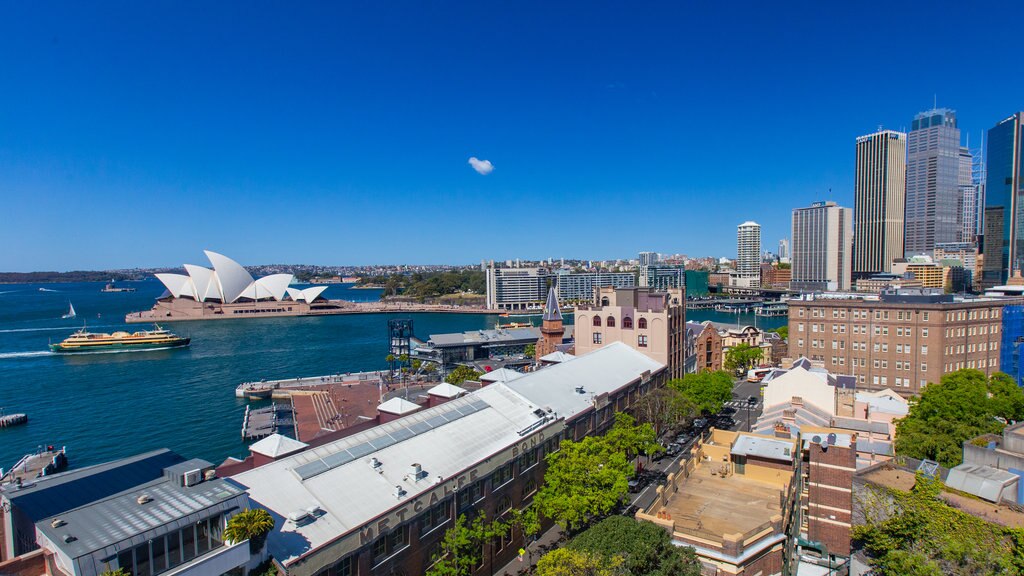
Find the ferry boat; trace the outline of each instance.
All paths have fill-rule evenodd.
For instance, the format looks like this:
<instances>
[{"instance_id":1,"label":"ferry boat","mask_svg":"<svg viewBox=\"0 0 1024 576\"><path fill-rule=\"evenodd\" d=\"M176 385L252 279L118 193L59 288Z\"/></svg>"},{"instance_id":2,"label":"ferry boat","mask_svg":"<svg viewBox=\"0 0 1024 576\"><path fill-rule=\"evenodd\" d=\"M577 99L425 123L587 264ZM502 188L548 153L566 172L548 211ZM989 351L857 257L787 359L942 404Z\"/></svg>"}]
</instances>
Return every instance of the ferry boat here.
<instances>
[{"instance_id":1,"label":"ferry boat","mask_svg":"<svg viewBox=\"0 0 1024 576\"><path fill-rule=\"evenodd\" d=\"M120 331L111 334L105 333L90 333L83 328L59 343L50 345L51 351L60 353L79 352L134 350L157 349L183 347L189 345L190 338L178 336L154 324L154 330L147 330L131 333Z\"/></svg>"},{"instance_id":2,"label":"ferry boat","mask_svg":"<svg viewBox=\"0 0 1024 576\"><path fill-rule=\"evenodd\" d=\"M137 289L130 287L121 287L115 286L113 279L105 285L101 292L106 293L123 293L135 292Z\"/></svg>"}]
</instances>

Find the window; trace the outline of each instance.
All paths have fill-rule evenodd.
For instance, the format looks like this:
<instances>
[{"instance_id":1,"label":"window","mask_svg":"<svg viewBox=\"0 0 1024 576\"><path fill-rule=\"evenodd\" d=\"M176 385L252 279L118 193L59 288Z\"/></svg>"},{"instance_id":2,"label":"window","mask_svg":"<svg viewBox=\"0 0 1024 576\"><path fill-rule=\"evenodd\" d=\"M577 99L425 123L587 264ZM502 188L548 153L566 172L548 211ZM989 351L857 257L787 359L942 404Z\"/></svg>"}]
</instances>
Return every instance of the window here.
<instances>
[{"instance_id":1,"label":"window","mask_svg":"<svg viewBox=\"0 0 1024 576\"><path fill-rule=\"evenodd\" d=\"M640 318L637 322L637 327L640 329L647 329L647 320L644 318Z\"/></svg>"},{"instance_id":2,"label":"window","mask_svg":"<svg viewBox=\"0 0 1024 576\"><path fill-rule=\"evenodd\" d=\"M632 329L633 327L633 323L632 318L628 317L624 317L622 321L622 328L625 329Z\"/></svg>"},{"instance_id":3,"label":"window","mask_svg":"<svg viewBox=\"0 0 1024 576\"><path fill-rule=\"evenodd\" d=\"M592 338L594 344L601 344L602 342L602 334L598 332L594 332L596 333L593 333Z\"/></svg>"},{"instance_id":4,"label":"window","mask_svg":"<svg viewBox=\"0 0 1024 576\"><path fill-rule=\"evenodd\" d=\"M328 570L328 574L332 576L355 576L354 564L352 556L349 556L344 558Z\"/></svg>"},{"instance_id":5,"label":"window","mask_svg":"<svg viewBox=\"0 0 1024 576\"><path fill-rule=\"evenodd\" d=\"M372 545L373 562L377 563L392 555L408 546L408 537L407 526L401 526L384 535L380 536Z\"/></svg>"},{"instance_id":6,"label":"window","mask_svg":"<svg viewBox=\"0 0 1024 576\"><path fill-rule=\"evenodd\" d=\"M426 511L419 519L420 531L421 536L446 523L449 519L448 510L448 502L444 501L437 504Z\"/></svg>"},{"instance_id":7,"label":"window","mask_svg":"<svg viewBox=\"0 0 1024 576\"><path fill-rule=\"evenodd\" d=\"M923 312L922 320L926 322L929 320L929 312Z\"/></svg>"},{"instance_id":8,"label":"window","mask_svg":"<svg viewBox=\"0 0 1024 576\"><path fill-rule=\"evenodd\" d=\"M593 319L593 326L599 327L602 325L600 316L595 316Z\"/></svg>"},{"instance_id":9,"label":"window","mask_svg":"<svg viewBox=\"0 0 1024 576\"><path fill-rule=\"evenodd\" d=\"M928 353L928 346L926 345L922 345L921 348L921 355L927 355Z\"/></svg>"},{"instance_id":10,"label":"window","mask_svg":"<svg viewBox=\"0 0 1024 576\"><path fill-rule=\"evenodd\" d=\"M492 478L492 491L510 481L513 477L513 463L509 462L495 471Z\"/></svg>"},{"instance_id":11,"label":"window","mask_svg":"<svg viewBox=\"0 0 1024 576\"><path fill-rule=\"evenodd\" d=\"M638 347L647 347L648 343L648 336L646 335L639 335L638 338Z\"/></svg>"},{"instance_id":12,"label":"window","mask_svg":"<svg viewBox=\"0 0 1024 576\"><path fill-rule=\"evenodd\" d=\"M522 454L518 459L518 464L520 472L521 473L535 465L538 461L538 450L531 450Z\"/></svg>"},{"instance_id":13,"label":"window","mask_svg":"<svg viewBox=\"0 0 1024 576\"><path fill-rule=\"evenodd\" d=\"M536 482L532 478L526 482L523 488L522 499L525 500L531 496L536 492L537 488Z\"/></svg>"},{"instance_id":14,"label":"window","mask_svg":"<svg viewBox=\"0 0 1024 576\"><path fill-rule=\"evenodd\" d=\"M802 323L798 323L797 326L797 331L799 332L803 332L804 330L804 324Z\"/></svg>"},{"instance_id":15,"label":"window","mask_svg":"<svg viewBox=\"0 0 1024 576\"><path fill-rule=\"evenodd\" d=\"M512 507L512 502L510 496L504 496L499 500L496 512L497 515L502 515L510 511Z\"/></svg>"},{"instance_id":16,"label":"window","mask_svg":"<svg viewBox=\"0 0 1024 576\"><path fill-rule=\"evenodd\" d=\"M615 319L613 316L609 316L606 321L606 326L609 327L615 327L616 324Z\"/></svg>"}]
</instances>

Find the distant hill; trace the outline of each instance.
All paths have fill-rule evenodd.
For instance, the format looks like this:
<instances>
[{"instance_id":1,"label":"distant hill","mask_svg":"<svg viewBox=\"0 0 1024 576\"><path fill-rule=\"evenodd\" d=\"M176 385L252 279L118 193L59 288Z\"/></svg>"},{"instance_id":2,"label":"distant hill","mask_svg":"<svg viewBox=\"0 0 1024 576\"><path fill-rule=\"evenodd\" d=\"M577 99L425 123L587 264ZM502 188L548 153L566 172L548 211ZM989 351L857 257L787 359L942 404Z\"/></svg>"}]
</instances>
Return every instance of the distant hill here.
<instances>
[{"instance_id":1,"label":"distant hill","mask_svg":"<svg viewBox=\"0 0 1024 576\"><path fill-rule=\"evenodd\" d=\"M0 284L54 283L85 282L109 282L112 278L115 282L120 281L142 279L147 275L133 274L127 274L122 272L100 271L85 271L51 272L44 271L23 273L11 272L0 272Z\"/></svg>"}]
</instances>

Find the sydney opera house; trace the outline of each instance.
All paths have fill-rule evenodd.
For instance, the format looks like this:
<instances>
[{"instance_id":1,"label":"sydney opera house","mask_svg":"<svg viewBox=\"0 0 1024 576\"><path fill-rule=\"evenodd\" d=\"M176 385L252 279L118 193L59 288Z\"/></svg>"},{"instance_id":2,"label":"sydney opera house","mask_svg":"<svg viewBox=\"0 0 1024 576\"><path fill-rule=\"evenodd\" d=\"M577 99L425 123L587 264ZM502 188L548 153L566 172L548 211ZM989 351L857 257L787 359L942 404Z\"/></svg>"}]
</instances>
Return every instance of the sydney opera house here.
<instances>
[{"instance_id":1,"label":"sydney opera house","mask_svg":"<svg viewBox=\"0 0 1024 576\"><path fill-rule=\"evenodd\" d=\"M183 266L187 274L164 273L154 275L165 285L166 291L149 311L131 314L126 317L127 322L150 322L162 320L179 320L252 317L290 316L331 313L341 310L340 302L326 300L322 295L327 286L317 286L301 289L290 287L296 278L291 274L275 274L255 279L239 264L226 256L210 251L204 251L211 264L211 268L189 264Z\"/></svg>"}]
</instances>

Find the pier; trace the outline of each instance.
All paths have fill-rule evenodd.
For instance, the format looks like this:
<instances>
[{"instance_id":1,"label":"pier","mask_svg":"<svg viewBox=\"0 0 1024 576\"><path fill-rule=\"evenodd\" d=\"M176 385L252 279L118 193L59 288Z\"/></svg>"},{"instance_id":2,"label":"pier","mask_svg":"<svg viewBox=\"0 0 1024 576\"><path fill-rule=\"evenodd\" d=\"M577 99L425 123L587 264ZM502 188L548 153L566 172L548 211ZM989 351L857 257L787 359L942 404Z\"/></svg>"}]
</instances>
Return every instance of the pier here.
<instances>
[{"instance_id":1,"label":"pier","mask_svg":"<svg viewBox=\"0 0 1024 576\"><path fill-rule=\"evenodd\" d=\"M25 455L8 471L0 470L0 485L11 483L18 485L42 477L57 473L64 470L68 464L65 446L58 449L53 446L39 447L37 452Z\"/></svg>"},{"instance_id":2,"label":"pier","mask_svg":"<svg viewBox=\"0 0 1024 576\"><path fill-rule=\"evenodd\" d=\"M247 405L241 433L243 440L256 440L279 432L285 428L294 428L294 423L292 406L274 403L269 407L253 409Z\"/></svg>"},{"instance_id":3,"label":"pier","mask_svg":"<svg viewBox=\"0 0 1024 576\"><path fill-rule=\"evenodd\" d=\"M4 415L2 411L0 411L0 428L5 428L24 424L28 422L28 416L23 413L19 413Z\"/></svg>"}]
</instances>

